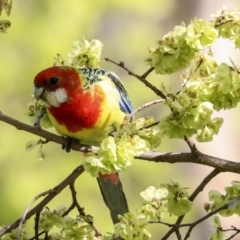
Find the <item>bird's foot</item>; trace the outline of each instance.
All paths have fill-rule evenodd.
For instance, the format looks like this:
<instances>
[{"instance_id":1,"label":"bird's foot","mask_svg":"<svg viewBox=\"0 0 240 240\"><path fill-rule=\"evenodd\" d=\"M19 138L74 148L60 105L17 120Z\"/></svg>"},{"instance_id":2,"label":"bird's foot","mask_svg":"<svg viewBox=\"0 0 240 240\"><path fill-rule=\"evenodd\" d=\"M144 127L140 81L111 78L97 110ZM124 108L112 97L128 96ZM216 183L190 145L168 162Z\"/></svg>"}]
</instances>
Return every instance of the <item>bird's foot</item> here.
<instances>
[{"instance_id":1,"label":"bird's foot","mask_svg":"<svg viewBox=\"0 0 240 240\"><path fill-rule=\"evenodd\" d=\"M64 136L64 142L62 146L62 149L66 151L66 152L70 152L71 150L71 146L73 139L74 138L68 137L65 138Z\"/></svg>"}]
</instances>

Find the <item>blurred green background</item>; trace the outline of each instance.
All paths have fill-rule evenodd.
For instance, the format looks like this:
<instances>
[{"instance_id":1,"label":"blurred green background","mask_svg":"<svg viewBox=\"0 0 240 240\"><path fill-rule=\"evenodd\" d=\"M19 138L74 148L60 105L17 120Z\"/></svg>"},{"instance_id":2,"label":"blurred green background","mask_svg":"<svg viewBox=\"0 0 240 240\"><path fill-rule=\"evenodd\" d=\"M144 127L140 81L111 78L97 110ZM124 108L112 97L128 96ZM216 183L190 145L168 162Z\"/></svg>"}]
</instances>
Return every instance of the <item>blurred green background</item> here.
<instances>
[{"instance_id":1,"label":"blurred green background","mask_svg":"<svg viewBox=\"0 0 240 240\"><path fill-rule=\"evenodd\" d=\"M98 39L104 44L103 56L108 57L118 62L123 61L127 67L139 75L148 69L143 60L147 57L149 47L153 46L161 37L182 21L188 22L196 16L210 20L210 15L216 11L221 9L224 4L229 8L238 8L238 1L230 0L226 1L208 0L199 1L185 0L153 0L149 1L125 0L73 0L69 1L63 0L53 1L45 0L39 1L23 0L14 2L11 17L12 26L7 34L0 34L0 111L23 122L30 123L26 115L28 102L30 102L33 88L32 80L39 71L52 65L54 56L59 52L64 56L69 52L73 42L84 37L88 40ZM0 225L6 225L11 223L22 215L26 207L34 196L57 185L62 180L77 166L81 163L82 153L72 152L68 154L61 150L60 146L53 143L47 144L44 148L48 155L46 161L39 161L36 157L36 150L29 154L25 150L25 143L30 140L37 140L38 137L16 129L0 121ZM169 180L177 181L193 190L199 183L211 170L207 167L190 164L158 164L142 161L136 161L133 167L121 174L121 176L130 207L133 211L140 206L142 200L139 193L151 185L157 186ZM216 115L225 117L225 123L219 135L210 144L197 144L198 148L205 153L232 160L238 160L239 152L239 127L234 125L239 115L239 108L231 111L218 113ZM103 233L113 230L108 211L103 202L95 179L85 173L77 179L77 190L80 204L85 207L86 213L94 215L96 228ZM130 95L134 106L137 107L146 102L156 99L155 95L141 83L116 66L103 60L102 68L110 69L118 74L124 83ZM216 58L222 61L229 62L229 56L237 62L239 57L230 52L234 50L230 43L220 41L214 50ZM172 76L156 76L152 73L149 80L158 87L164 81L174 92L181 84L179 73ZM183 141L165 139L159 150L166 152L170 151L179 152L189 151L186 145ZM238 180L240 176L224 173L213 180L207 189L215 188L221 191L233 179ZM202 204L209 199L205 190L197 199L192 212L186 219L188 222L198 218L204 214ZM210 231L210 222L206 221L195 229L191 238L196 240L206 239ZM71 202L70 191L67 189L48 205L51 210L61 204L65 204L69 206ZM167 109L157 105L142 112L138 117L152 115L158 119L167 113ZM153 234L153 239L159 239L169 228L159 225L153 225L148 228ZM233 225L238 221L234 218L224 226ZM33 225L29 224L28 228L33 230ZM2 18L7 18L3 13Z\"/></svg>"}]
</instances>

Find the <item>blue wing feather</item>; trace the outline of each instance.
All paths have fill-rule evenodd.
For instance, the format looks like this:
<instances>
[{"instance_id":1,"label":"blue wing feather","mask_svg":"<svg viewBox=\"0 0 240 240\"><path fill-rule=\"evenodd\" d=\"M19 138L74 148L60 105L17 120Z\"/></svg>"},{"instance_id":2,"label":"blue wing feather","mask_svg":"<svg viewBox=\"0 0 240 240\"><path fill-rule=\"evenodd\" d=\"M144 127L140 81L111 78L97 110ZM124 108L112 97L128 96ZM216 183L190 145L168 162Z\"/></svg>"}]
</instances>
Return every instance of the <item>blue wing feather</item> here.
<instances>
[{"instance_id":1,"label":"blue wing feather","mask_svg":"<svg viewBox=\"0 0 240 240\"><path fill-rule=\"evenodd\" d=\"M120 95L120 109L124 112L129 114L132 113L133 109L132 105L127 92L124 86L118 77L113 72L109 72L108 76L114 83Z\"/></svg>"}]
</instances>

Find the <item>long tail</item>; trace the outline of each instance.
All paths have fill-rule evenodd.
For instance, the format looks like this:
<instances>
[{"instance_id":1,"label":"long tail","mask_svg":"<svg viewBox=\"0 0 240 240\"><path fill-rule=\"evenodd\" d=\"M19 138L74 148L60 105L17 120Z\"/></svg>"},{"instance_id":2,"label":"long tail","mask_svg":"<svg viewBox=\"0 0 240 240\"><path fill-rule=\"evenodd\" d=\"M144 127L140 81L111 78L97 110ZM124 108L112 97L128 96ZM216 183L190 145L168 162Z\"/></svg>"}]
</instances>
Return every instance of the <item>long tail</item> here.
<instances>
[{"instance_id":1,"label":"long tail","mask_svg":"<svg viewBox=\"0 0 240 240\"><path fill-rule=\"evenodd\" d=\"M104 201L108 208L109 208L112 220L114 224L119 222L118 214L122 215L125 213L129 212L127 201L125 195L123 191L121 182L119 178L118 174L111 174L109 175L103 175L98 178L97 177L98 182Z\"/></svg>"}]
</instances>

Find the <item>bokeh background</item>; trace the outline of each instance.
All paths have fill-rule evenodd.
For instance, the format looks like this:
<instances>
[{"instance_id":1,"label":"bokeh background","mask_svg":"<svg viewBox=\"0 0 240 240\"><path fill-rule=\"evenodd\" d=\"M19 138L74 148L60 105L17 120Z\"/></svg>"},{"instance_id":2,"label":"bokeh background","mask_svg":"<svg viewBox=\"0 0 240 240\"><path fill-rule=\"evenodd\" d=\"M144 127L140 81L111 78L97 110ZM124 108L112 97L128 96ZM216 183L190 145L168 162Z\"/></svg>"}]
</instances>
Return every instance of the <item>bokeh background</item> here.
<instances>
[{"instance_id":1,"label":"bokeh background","mask_svg":"<svg viewBox=\"0 0 240 240\"><path fill-rule=\"evenodd\" d=\"M44 0L38 1L23 0L14 2L11 17L12 26L7 34L0 34L0 111L23 122L30 123L26 115L28 102L30 102L33 88L32 80L39 71L52 65L54 56L59 52L64 56L68 53L73 42L84 37L89 40L98 39L104 44L103 55L117 61L122 61L133 71L140 74L148 69L143 60L147 57L149 47L153 46L160 38L174 27L183 21L188 24L192 18L197 17L207 19L224 5L232 9L239 7L239 1L207 0L196 1L188 0L154 0L148 1L130 0L73 0L69 1L63 0L54 1ZM45 161L36 160L36 150L28 154L25 149L25 143L30 140L37 140L38 137L16 129L0 121L0 226L9 224L21 216L28 204L35 195L53 187L66 177L75 167L81 163L81 154L74 152L68 154L61 150L60 146L53 143L47 144L44 148L48 155ZM139 193L151 185L158 187L160 183L171 180L180 182L184 186L189 187L191 192L212 169L207 167L191 164L158 164L141 161L136 161L133 167L121 174L124 187L131 209L135 210L143 202ZM224 116L225 121L219 135L215 137L213 142L204 144L197 143L198 149L208 154L231 160L239 161L240 147L239 149L240 131L238 121L240 109L238 107L230 111L217 112L216 116ZM85 207L87 213L95 216L95 225L103 233L113 230L108 211L104 205L95 179L85 173L77 181L77 188L80 204ZM135 107L155 99L155 95L140 82L129 75L123 70L112 64L103 60L102 67L115 71L121 78L128 90ZM213 188L221 191L233 180L239 180L239 175L226 173L222 173L214 179L200 195L194 204L192 213L185 218L187 222L195 220L205 215L202 204L208 200L207 192ZM213 50L216 58L220 61L229 62L229 57L239 64L239 52L227 41L219 40ZM158 76L151 74L149 80L158 87L163 82L175 91L181 83L179 73L172 76ZM189 151L185 143L181 141L164 139L160 150L166 152L170 151L179 152ZM211 230L210 221L208 220L195 228L190 239L198 240L207 239ZM48 205L51 210L61 204L69 205L71 200L68 188ZM166 114L167 110L158 105L142 112L139 116L152 115L158 119ZM159 225L153 225L148 228L153 235L152 239L160 239L169 228ZM223 220L223 226L227 228L231 225L239 226L239 217ZM33 225L29 224L28 228L33 230ZM2 18L7 18L3 13ZM170 238L175 239L174 235ZM171 221L174 219L165 219Z\"/></svg>"}]
</instances>

